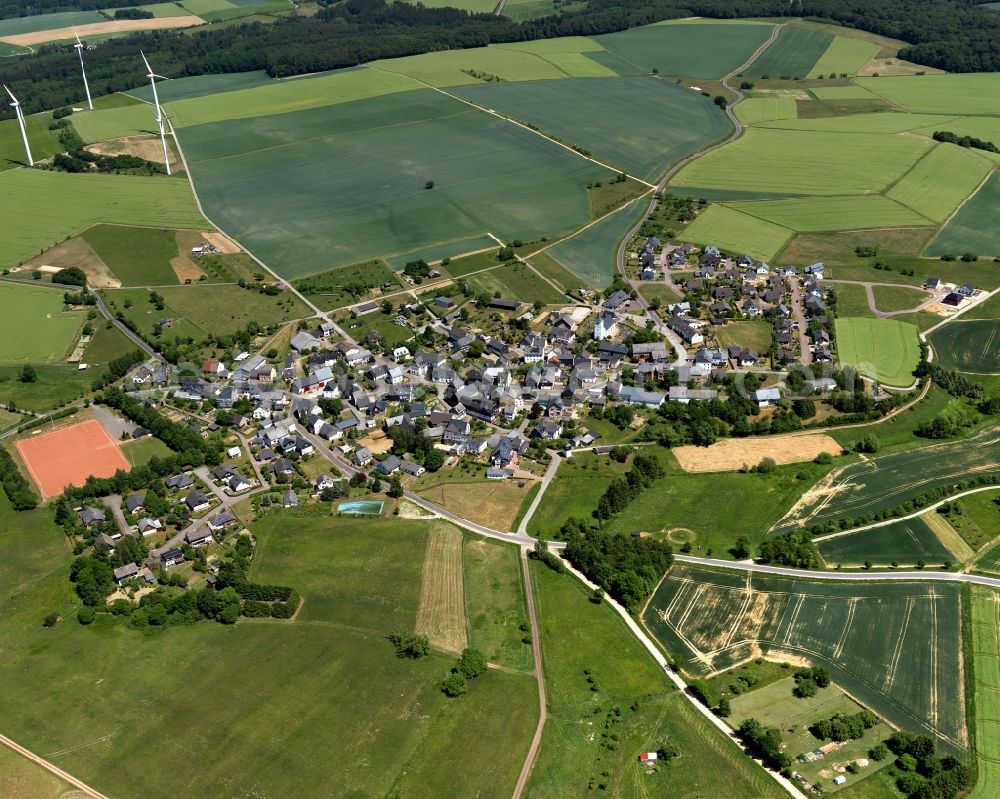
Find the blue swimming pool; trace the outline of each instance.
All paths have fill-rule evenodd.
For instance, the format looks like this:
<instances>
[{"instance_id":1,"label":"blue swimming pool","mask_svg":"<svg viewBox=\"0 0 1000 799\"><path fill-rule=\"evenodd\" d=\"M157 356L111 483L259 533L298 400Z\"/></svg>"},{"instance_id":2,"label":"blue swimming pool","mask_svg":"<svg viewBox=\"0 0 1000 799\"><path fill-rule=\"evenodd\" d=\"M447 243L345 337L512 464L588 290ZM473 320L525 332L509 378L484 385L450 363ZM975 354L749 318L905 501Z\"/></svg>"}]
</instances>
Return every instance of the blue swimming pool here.
<instances>
[{"instance_id":1,"label":"blue swimming pool","mask_svg":"<svg viewBox=\"0 0 1000 799\"><path fill-rule=\"evenodd\" d=\"M350 501L339 504L337 510L338 514L353 515L381 515L384 503L381 501Z\"/></svg>"}]
</instances>

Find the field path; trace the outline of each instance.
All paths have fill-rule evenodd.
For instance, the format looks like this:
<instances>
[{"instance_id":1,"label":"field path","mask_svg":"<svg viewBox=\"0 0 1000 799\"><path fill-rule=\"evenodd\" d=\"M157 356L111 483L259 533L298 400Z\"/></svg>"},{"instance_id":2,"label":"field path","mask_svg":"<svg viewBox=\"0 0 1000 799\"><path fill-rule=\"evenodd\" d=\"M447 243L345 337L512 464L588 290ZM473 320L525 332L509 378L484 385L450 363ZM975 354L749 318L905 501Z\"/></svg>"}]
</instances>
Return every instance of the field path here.
<instances>
[{"instance_id":1,"label":"field path","mask_svg":"<svg viewBox=\"0 0 1000 799\"><path fill-rule=\"evenodd\" d=\"M0 742L19 754L43 768L76 788L84 794L94 799L110 799L109 797L93 788L47 760L18 744L7 736L0 734Z\"/></svg>"},{"instance_id":2,"label":"field path","mask_svg":"<svg viewBox=\"0 0 1000 799\"><path fill-rule=\"evenodd\" d=\"M532 634L532 651L534 663L534 672L537 683L539 698L539 720L520 774L511 799L521 799L537 757L547 717L547 701L540 640L540 631L538 623L534 596L527 555L529 550L526 546L521 546L521 566L525 590L525 598Z\"/></svg>"},{"instance_id":3,"label":"field path","mask_svg":"<svg viewBox=\"0 0 1000 799\"><path fill-rule=\"evenodd\" d=\"M734 142L743 134L746 126L737 118L733 108L745 98L741 91L730 86L729 81L734 77L742 73L758 59L777 39L785 24L774 25L771 35L750 57L746 62L723 78L721 82L724 88L736 95L736 100L725 107L725 112L734 126L733 132L725 139L702 149L680 160L667 170L656 186L646 211L625 234L619 244L616 256L616 267L619 274L637 293L636 301L653 323L656 330L664 331L663 322L638 291L642 282L629 280L626 273L626 250L628 244L654 212L659 202L658 196L666 187L671 179L683 168L707 154ZM654 79L663 80L659 75Z\"/></svg>"}]
</instances>

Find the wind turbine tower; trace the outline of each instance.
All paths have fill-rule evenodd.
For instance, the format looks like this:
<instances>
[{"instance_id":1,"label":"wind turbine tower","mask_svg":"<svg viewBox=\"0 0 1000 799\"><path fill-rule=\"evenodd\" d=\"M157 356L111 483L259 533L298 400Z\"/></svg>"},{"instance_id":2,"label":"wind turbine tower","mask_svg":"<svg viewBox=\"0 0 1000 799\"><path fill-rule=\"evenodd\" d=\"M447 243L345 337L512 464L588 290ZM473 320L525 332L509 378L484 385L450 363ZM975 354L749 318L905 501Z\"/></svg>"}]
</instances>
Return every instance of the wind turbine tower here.
<instances>
[{"instance_id":1,"label":"wind turbine tower","mask_svg":"<svg viewBox=\"0 0 1000 799\"><path fill-rule=\"evenodd\" d=\"M147 69L147 77L150 79L155 108L157 122L162 145L167 175L171 175L171 171L168 148L166 143L164 122L165 118L161 107L158 100L158 95L155 82L157 78L166 80L166 77L154 74L144 54L140 51L142 58Z\"/></svg>"},{"instance_id":2,"label":"wind turbine tower","mask_svg":"<svg viewBox=\"0 0 1000 799\"><path fill-rule=\"evenodd\" d=\"M32 167L34 164L26 132L26 127L22 110L19 102L6 85L3 86L12 101L11 105L15 110L26 153L28 164Z\"/></svg>"},{"instance_id":3,"label":"wind turbine tower","mask_svg":"<svg viewBox=\"0 0 1000 799\"><path fill-rule=\"evenodd\" d=\"M84 66L83 55L84 46L79 37L74 30L77 43L74 47L77 50L80 62L82 76L86 94L89 109L93 111L93 105L86 74Z\"/></svg>"}]
</instances>

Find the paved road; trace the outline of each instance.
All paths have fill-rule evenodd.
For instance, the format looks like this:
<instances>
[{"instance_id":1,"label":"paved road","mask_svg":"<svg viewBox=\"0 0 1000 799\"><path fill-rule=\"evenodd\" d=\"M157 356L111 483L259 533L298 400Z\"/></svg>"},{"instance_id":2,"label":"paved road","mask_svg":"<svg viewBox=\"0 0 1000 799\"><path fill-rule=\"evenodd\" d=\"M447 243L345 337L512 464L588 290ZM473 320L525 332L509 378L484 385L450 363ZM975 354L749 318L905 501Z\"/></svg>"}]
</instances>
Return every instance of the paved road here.
<instances>
[{"instance_id":1,"label":"paved road","mask_svg":"<svg viewBox=\"0 0 1000 799\"><path fill-rule=\"evenodd\" d=\"M789 278L791 310L798 325L798 334L800 346L800 363L807 366L812 363L812 354L809 343L808 333L808 326L801 299L799 278L794 276Z\"/></svg>"},{"instance_id":2,"label":"paved road","mask_svg":"<svg viewBox=\"0 0 1000 799\"><path fill-rule=\"evenodd\" d=\"M103 503L111 512L119 530L124 535L129 535L133 533L131 527L125 517L121 508L122 498L120 495L110 495L102 499Z\"/></svg>"},{"instance_id":3,"label":"paved road","mask_svg":"<svg viewBox=\"0 0 1000 799\"><path fill-rule=\"evenodd\" d=\"M95 290L88 288L88 292L96 299L96 307L104 318L110 321L128 338L141 350L146 353L149 357L163 362L164 360L162 356L124 324L110 313L103 300Z\"/></svg>"},{"instance_id":4,"label":"paved road","mask_svg":"<svg viewBox=\"0 0 1000 799\"><path fill-rule=\"evenodd\" d=\"M0 742L19 754L43 768L73 786L81 792L92 799L110 799L106 795L98 791L47 760L25 748L6 736L0 734Z\"/></svg>"},{"instance_id":5,"label":"paved road","mask_svg":"<svg viewBox=\"0 0 1000 799\"><path fill-rule=\"evenodd\" d=\"M994 588L1000 588L1000 579L971 574L933 571L932 570L877 572L851 572L813 571L773 566L747 561L730 561L679 555L675 555L675 560L679 562L743 571L776 575L801 579L839 581L894 581L917 582L954 582L974 584Z\"/></svg>"},{"instance_id":6,"label":"paved road","mask_svg":"<svg viewBox=\"0 0 1000 799\"><path fill-rule=\"evenodd\" d=\"M551 481L555 476L563 457L558 454L550 451L551 461L541 481L541 484L529 507L521 520L517 530L517 534L523 536L527 536L527 525L540 504L547 489Z\"/></svg>"},{"instance_id":7,"label":"paved road","mask_svg":"<svg viewBox=\"0 0 1000 799\"><path fill-rule=\"evenodd\" d=\"M539 717L535 732L513 793L513 799L521 799L537 757L547 718L547 700L540 642L540 630L538 622L528 559L528 548L524 545L521 549L521 562L525 591L525 596L531 629L534 670L539 694Z\"/></svg>"},{"instance_id":8,"label":"paved road","mask_svg":"<svg viewBox=\"0 0 1000 799\"><path fill-rule=\"evenodd\" d=\"M619 245L616 257L617 270L626 281L625 256L628 243L639 231L655 210L658 204L657 195L663 191L672 177L691 162L715 150L732 143L742 135L744 127L735 114L734 107L745 98L741 91L729 85L730 80L747 69L777 38L785 24L780 24L775 26L769 39L756 50L745 63L722 79L722 85L737 96L735 101L726 107L725 112L734 126L733 132L724 140L696 152L676 163L666 172L658 183L645 213L626 234ZM640 297L640 303L646 307L645 300ZM632 285L637 281L627 281Z\"/></svg>"}]
</instances>

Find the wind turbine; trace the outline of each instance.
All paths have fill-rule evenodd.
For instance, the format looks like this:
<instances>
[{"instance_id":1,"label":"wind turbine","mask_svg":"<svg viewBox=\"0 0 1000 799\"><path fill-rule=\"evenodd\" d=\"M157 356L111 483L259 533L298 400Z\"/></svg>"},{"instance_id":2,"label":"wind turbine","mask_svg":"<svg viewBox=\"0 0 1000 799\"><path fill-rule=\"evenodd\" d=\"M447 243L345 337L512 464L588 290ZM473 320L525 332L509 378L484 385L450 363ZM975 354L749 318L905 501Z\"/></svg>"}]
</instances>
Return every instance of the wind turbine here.
<instances>
[{"instance_id":1,"label":"wind turbine","mask_svg":"<svg viewBox=\"0 0 1000 799\"><path fill-rule=\"evenodd\" d=\"M143 60L147 70L147 77L150 79L156 114L156 118L162 145L167 175L171 175L171 170L168 150L165 135L165 117L158 100L158 95L155 81L157 78L166 80L166 77L154 74L144 54L140 51Z\"/></svg>"},{"instance_id":2,"label":"wind turbine","mask_svg":"<svg viewBox=\"0 0 1000 799\"><path fill-rule=\"evenodd\" d=\"M29 165L33 166L34 164L28 140L24 118L19 102L6 85L3 86L12 101L11 105L15 110L21 133Z\"/></svg>"},{"instance_id":3,"label":"wind turbine","mask_svg":"<svg viewBox=\"0 0 1000 799\"><path fill-rule=\"evenodd\" d=\"M84 47L77 33L73 31L77 42L74 46L78 53L85 90L89 109L93 111L93 105L83 61L83 53Z\"/></svg>"}]
</instances>

